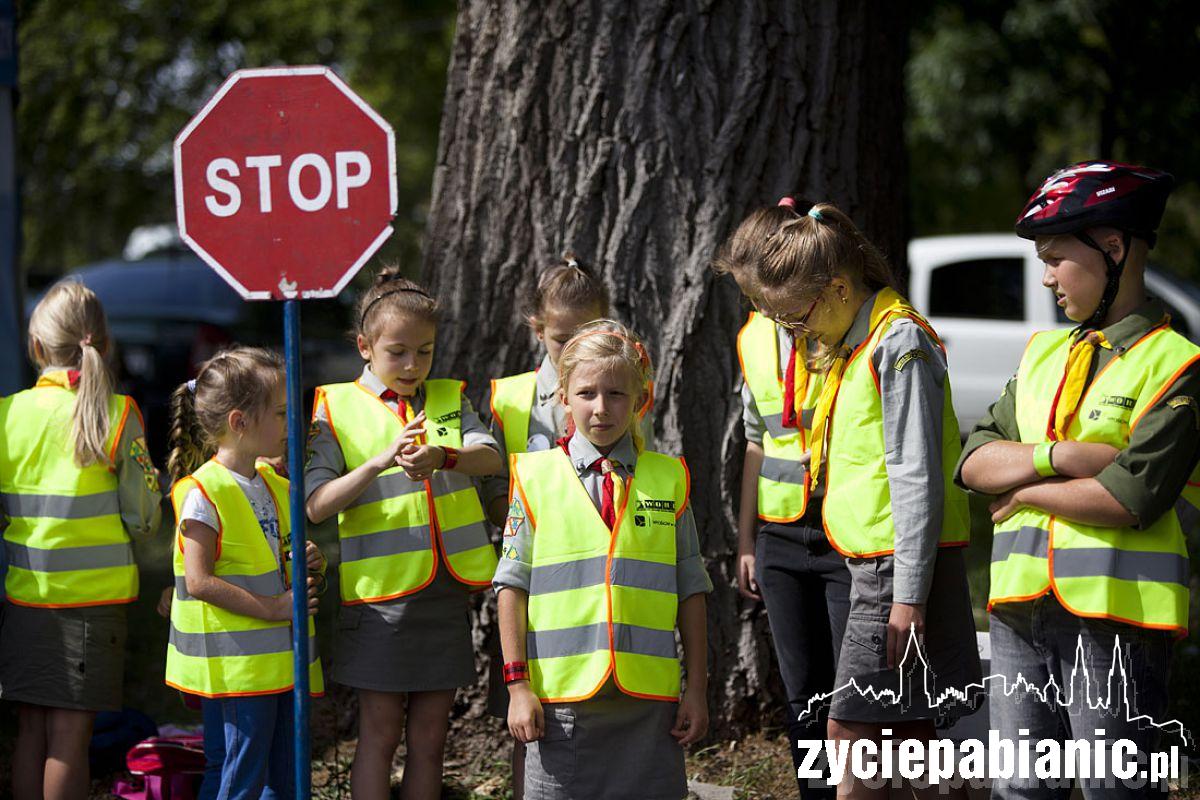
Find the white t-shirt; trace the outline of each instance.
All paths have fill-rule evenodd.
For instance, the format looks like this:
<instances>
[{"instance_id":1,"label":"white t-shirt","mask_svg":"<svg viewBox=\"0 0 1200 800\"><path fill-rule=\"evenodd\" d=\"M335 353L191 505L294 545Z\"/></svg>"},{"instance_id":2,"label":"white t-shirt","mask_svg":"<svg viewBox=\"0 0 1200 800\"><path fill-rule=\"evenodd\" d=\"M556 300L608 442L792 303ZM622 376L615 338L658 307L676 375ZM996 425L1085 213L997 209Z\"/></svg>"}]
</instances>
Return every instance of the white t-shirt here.
<instances>
[{"instance_id":1,"label":"white t-shirt","mask_svg":"<svg viewBox=\"0 0 1200 800\"><path fill-rule=\"evenodd\" d=\"M231 475L246 496L278 563L280 552L280 527L275 503L265 481L257 472L251 479L231 471ZM199 489L193 487L185 498L181 512L181 520L193 520L206 525L215 530L219 530L218 516L213 506Z\"/></svg>"}]
</instances>

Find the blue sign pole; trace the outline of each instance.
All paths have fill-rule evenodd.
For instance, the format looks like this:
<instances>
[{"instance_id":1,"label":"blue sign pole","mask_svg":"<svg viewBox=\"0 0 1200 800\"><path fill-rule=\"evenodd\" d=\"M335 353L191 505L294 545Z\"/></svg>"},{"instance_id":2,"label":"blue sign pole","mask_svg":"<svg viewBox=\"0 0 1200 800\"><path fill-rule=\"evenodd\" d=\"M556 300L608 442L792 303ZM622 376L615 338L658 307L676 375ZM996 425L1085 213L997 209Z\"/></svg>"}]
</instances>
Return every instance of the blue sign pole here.
<instances>
[{"instance_id":1,"label":"blue sign pole","mask_svg":"<svg viewBox=\"0 0 1200 800\"><path fill-rule=\"evenodd\" d=\"M306 448L305 429L303 422L300 337L300 302L294 298L284 302L284 337L287 389L288 441L288 469L290 481L290 514L292 542L294 686L295 739L294 744L295 779L295 797L299 800L309 800L311 792L311 778L309 708L310 704L307 571L306 546L306 517L303 486L304 457Z\"/></svg>"}]
</instances>

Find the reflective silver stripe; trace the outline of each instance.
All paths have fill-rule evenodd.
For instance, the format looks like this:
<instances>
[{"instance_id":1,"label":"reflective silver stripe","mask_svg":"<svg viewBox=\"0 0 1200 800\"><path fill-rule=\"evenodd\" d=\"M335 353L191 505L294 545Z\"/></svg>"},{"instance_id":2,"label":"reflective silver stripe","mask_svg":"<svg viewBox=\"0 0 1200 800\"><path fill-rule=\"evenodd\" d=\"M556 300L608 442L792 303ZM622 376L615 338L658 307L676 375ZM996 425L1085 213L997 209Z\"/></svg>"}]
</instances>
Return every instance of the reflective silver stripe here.
<instances>
[{"instance_id":1,"label":"reflective silver stripe","mask_svg":"<svg viewBox=\"0 0 1200 800\"><path fill-rule=\"evenodd\" d=\"M762 417L767 432L772 439L779 439L785 437L798 435L799 429L783 427L782 414L770 414ZM814 409L802 409L801 416L801 427L811 430Z\"/></svg>"},{"instance_id":2,"label":"reflective silver stripe","mask_svg":"<svg viewBox=\"0 0 1200 800\"><path fill-rule=\"evenodd\" d=\"M348 509L393 498L424 491L425 487L424 482L415 482L409 479L403 471L399 471L380 475L375 478L358 497L347 506Z\"/></svg>"},{"instance_id":3,"label":"reflective silver stripe","mask_svg":"<svg viewBox=\"0 0 1200 800\"><path fill-rule=\"evenodd\" d=\"M277 595L285 591L283 580L277 571L259 575L220 575L216 577L238 587L255 594L265 596L272 596ZM183 601L190 601L195 599L188 592L186 588L186 579L182 576L175 576L175 599Z\"/></svg>"},{"instance_id":4,"label":"reflective silver stripe","mask_svg":"<svg viewBox=\"0 0 1200 800\"><path fill-rule=\"evenodd\" d=\"M429 527L423 525L383 531L355 536L340 538L340 555L342 563L431 549Z\"/></svg>"},{"instance_id":5,"label":"reflective silver stripe","mask_svg":"<svg viewBox=\"0 0 1200 800\"><path fill-rule=\"evenodd\" d=\"M1120 550L1113 548L1055 548L1053 568L1055 578L1108 577L1131 581L1151 581L1176 584L1186 587L1190 584L1188 557L1174 553Z\"/></svg>"},{"instance_id":6,"label":"reflective silver stripe","mask_svg":"<svg viewBox=\"0 0 1200 800\"><path fill-rule=\"evenodd\" d=\"M530 596L545 594L598 585L604 583L604 572L607 562L607 555L533 567L530 574L529 592Z\"/></svg>"},{"instance_id":7,"label":"reflective silver stripe","mask_svg":"<svg viewBox=\"0 0 1200 800\"><path fill-rule=\"evenodd\" d=\"M770 414L761 416L768 434L773 438L780 438L798 432L794 429L785 428L782 423L782 414Z\"/></svg>"},{"instance_id":8,"label":"reflective silver stripe","mask_svg":"<svg viewBox=\"0 0 1200 800\"><path fill-rule=\"evenodd\" d=\"M998 531L994 533L991 562L1005 561L1013 553L1026 555L1044 559L1048 557L1049 534L1046 530L1030 526L1024 526L1015 531Z\"/></svg>"},{"instance_id":9,"label":"reflective silver stripe","mask_svg":"<svg viewBox=\"0 0 1200 800\"><path fill-rule=\"evenodd\" d=\"M590 625L552 630L528 631L526 659L547 658L586 654L609 648L607 623L597 623ZM672 658L677 657L674 630L659 630L624 624L614 624L615 649L619 651L632 654Z\"/></svg>"},{"instance_id":10,"label":"reflective silver stripe","mask_svg":"<svg viewBox=\"0 0 1200 800\"><path fill-rule=\"evenodd\" d=\"M485 522L480 521L455 528L442 530L441 534L443 546L448 556L467 551L486 545L490 545L490 540Z\"/></svg>"},{"instance_id":11,"label":"reflective silver stripe","mask_svg":"<svg viewBox=\"0 0 1200 800\"><path fill-rule=\"evenodd\" d=\"M129 543L48 549L36 548L5 541L7 557L10 566L38 572L58 572L126 567L135 564L132 547Z\"/></svg>"},{"instance_id":12,"label":"reflective silver stripe","mask_svg":"<svg viewBox=\"0 0 1200 800\"><path fill-rule=\"evenodd\" d=\"M615 558L613 564L613 584L674 594L677 588L676 581L676 564L664 564L635 559Z\"/></svg>"},{"instance_id":13,"label":"reflective silver stripe","mask_svg":"<svg viewBox=\"0 0 1200 800\"><path fill-rule=\"evenodd\" d=\"M199 658L266 655L292 652L292 631L290 626L284 626L253 630L200 633L187 633L180 631L172 624L169 635L169 642L181 655ZM309 653L316 657L316 636L309 636Z\"/></svg>"},{"instance_id":14,"label":"reflective silver stripe","mask_svg":"<svg viewBox=\"0 0 1200 800\"><path fill-rule=\"evenodd\" d=\"M529 595L541 595L603 584L607 560L607 556L596 557L534 567L531 571ZM635 588L672 593L676 592L676 568L674 564L663 564L635 559L613 558L613 584Z\"/></svg>"},{"instance_id":15,"label":"reflective silver stripe","mask_svg":"<svg viewBox=\"0 0 1200 800\"><path fill-rule=\"evenodd\" d=\"M0 502L10 517L40 517L66 519L80 519L119 514L118 492L112 491L83 496L0 493Z\"/></svg>"},{"instance_id":16,"label":"reflective silver stripe","mask_svg":"<svg viewBox=\"0 0 1200 800\"><path fill-rule=\"evenodd\" d=\"M760 477L773 481L803 486L805 481L806 469L803 465L796 461L769 456L765 456L760 471Z\"/></svg>"}]
</instances>

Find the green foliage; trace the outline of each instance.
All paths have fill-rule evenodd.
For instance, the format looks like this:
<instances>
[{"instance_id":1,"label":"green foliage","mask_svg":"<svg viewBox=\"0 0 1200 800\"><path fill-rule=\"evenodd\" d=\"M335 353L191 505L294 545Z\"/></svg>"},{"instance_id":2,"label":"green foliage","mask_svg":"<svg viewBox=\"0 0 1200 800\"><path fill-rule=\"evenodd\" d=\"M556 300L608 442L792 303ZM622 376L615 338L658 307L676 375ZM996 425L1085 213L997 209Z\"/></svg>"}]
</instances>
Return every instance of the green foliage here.
<instances>
[{"instance_id":1,"label":"green foliage","mask_svg":"<svg viewBox=\"0 0 1200 800\"><path fill-rule=\"evenodd\" d=\"M173 221L172 139L230 72L241 67L318 63L331 66L392 124L396 133L399 204L395 234L382 255L415 264L433 168L444 84L456 9L452 0L407 0L400 2L300 0L26 0L18 2L20 104L18 111L19 161L22 183L24 268L36 278L52 276L80 263L118 253L132 226Z\"/></svg>"},{"instance_id":2,"label":"green foliage","mask_svg":"<svg viewBox=\"0 0 1200 800\"><path fill-rule=\"evenodd\" d=\"M1100 157L1151 165L1173 172L1181 186L1169 205L1155 259L1199 278L1193 255L1200 246L1200 153L1190 139L1200 123L1200 85L1192 78L1200 68L1200 4L1155 0L1131 3L1114 0L980 0L971 3L932 0L916 13L908 71L910 176L915 235L1010 229L1017 212L1040 178L1068 162Z\"/></svg>"}]
</instances>

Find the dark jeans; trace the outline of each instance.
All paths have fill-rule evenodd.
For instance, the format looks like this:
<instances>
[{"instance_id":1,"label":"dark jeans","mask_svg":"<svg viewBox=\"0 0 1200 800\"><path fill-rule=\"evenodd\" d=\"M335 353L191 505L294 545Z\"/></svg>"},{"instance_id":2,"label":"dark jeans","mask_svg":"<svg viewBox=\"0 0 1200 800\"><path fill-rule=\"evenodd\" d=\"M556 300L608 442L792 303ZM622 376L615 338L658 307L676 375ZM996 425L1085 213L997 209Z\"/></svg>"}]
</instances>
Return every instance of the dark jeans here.
<instances>
[{"instance_id":1,"label":"dark jeans","mask_svg":"<svg viewBox=\"0 0 1200 800\"><path fill-rule=\"evenodd\" d=\"M989 694L990 721L1002 740L1016 741L1023 736L1033 742L1043 739L1107 740L1126 739L1135 742L1140 755L1181 743L1178 734L1165 733L1160 737L1156 727L1128 719L1146 715L1159 723L1167 720L1167 684L1172 646L1171 634L1106 620L1079 618L1065 609L1051 593L1031 601L997 604L990 613L991 673L1006 680L991 679ZM1051 800L1070 797L1070 786L1057 787L1033 778L1026 780L994 780L992 797L1004 800ZM1166 790L1143 785L1081 780L1079 785L1087 799L1166 797ZM1063 692L1059 699L1051 688L1045 703L1023 688L1012 686L1019 675L1039 690L1053 681ZM1119 669L1114 671L1113 648L1119 635L1125 672L1124 687ZM1127 689L1128 707L1116 702L1112 710L1097 706L1111 698L1119 698L1123 689ZM1006 696L1004 682L1013 690Z\"/></svg>"},{"instance_id":2,"label":"dark jeans","mask_svg":"<svg viewBox=\"0 0 1200 800\"><path fill-rule=\"evenodd\" d=\"M815 694L829 692L833 687L837 655L840 649L849 609L850 576L843 557L829 546L820 522L818 508L815 513L795 523L763 523L756 539L756 579L766 606L775 649L790 708L787 727L793 760L798 769L805 755L797 746L798 739L826 739L826 714L809 715L803 723L797 719ZM802 798L834 798L836 788L823 785L810 787L808 781L799 781Z\"/></svg>"}]
</instances>

